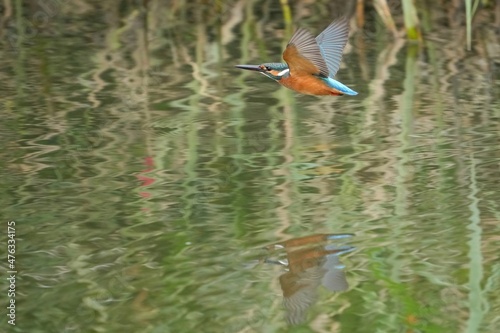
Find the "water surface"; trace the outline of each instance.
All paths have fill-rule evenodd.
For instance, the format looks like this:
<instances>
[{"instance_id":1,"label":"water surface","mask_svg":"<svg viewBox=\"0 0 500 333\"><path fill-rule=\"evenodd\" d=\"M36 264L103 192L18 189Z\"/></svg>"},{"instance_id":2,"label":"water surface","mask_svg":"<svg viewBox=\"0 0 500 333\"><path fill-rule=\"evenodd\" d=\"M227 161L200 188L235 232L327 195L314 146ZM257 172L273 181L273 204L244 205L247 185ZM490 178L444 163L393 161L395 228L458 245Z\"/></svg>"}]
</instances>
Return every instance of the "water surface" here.
<instances>
[{"instance_id":1,"label":"water surface","mask_svg":"<svg viewBox=\"0 0 500 333\"><path fill-rule=\"evenodd\" d=\"M354 97L315 97L298 95L257 74L234 69L234 64L278 61L288 36L279 3L235 2L219 10L169 7L153 0L147 15L139 9L116 2L61 7L38 31L6 39L1 47L2 105L2 208L4 221L16 220L17 262L16 327L0 325L13 332L499 332L500 232L500 67L499 34L492 29L475 29L472 51L466 52L464 29L438 25L446 14L431 12L425 41L419 46L393 39L370 17L364 31L353 29L338 79L360 93ZM320 3L294 7L293 22L317 33L331 21L331 15ZM354 234L347 238L327 239L335 234ZM29 20L34 16L26 7L23 15ZM494 23L482 16L486 28Z\"/></svg>"}]
</instances>

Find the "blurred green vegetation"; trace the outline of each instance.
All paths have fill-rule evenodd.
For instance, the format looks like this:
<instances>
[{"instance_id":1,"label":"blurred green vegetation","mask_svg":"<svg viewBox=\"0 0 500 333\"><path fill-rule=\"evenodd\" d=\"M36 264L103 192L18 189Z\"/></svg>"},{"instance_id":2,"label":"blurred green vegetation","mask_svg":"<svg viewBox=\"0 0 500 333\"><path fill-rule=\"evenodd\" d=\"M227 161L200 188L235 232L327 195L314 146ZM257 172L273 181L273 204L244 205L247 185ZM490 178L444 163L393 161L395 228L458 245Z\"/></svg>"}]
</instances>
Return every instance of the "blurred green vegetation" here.
<instances>
[{"instance_id":1,"label":"blurred green vegetation","mask_svg":"<svg viewBox=\"0 0 500 333\"><path fill-rule=\"evenodd\" d=\"M500 231L499 183L500 97L499 5L484 0L468 5L461 1L384 2L344 1L46 1L47 6L20 0L3 2L0 72L2 83L0 137L0 203L5 217L19 222L19 287L18 324L12 332L325 332L498 332L500 307L498 291L500 275L498 235ZM305 324L295 327L285 326L278 279L280 268L256 263L262 262L264 245L311 233L354 232L353 245L359 249L344 260L351 291L337 295L322 291ZM317 98L297 95L258 75L233 70L233 64L280 60L283 47L297 25L319 33L335 16L352 13L351 36L338 77L361 93L355 98ZM408 22L413 22L420 45L406 42ZM472 52L464 51L470 32Z\"/></svg>"}]
</instances>

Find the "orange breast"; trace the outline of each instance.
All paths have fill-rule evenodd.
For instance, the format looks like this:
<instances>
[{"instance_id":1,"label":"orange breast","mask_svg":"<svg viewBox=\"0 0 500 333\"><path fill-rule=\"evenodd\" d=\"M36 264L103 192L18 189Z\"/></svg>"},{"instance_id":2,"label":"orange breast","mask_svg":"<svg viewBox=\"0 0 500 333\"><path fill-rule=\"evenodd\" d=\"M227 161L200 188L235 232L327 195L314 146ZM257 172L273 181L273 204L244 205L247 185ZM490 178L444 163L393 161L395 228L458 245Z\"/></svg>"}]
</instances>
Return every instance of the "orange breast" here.
<instances>
[{"instance_id":1,"label":"orange breast","mask_svg":"<svg viewBox=\"0 0 500 333\"><path fill-rule=\"evenodd\" d=\"M311 75L295 75L280 79L278 82L288 88L303 94L316 95L343 95L341 92L328 86L320 79Z\"/></svg>"}]
</instances>

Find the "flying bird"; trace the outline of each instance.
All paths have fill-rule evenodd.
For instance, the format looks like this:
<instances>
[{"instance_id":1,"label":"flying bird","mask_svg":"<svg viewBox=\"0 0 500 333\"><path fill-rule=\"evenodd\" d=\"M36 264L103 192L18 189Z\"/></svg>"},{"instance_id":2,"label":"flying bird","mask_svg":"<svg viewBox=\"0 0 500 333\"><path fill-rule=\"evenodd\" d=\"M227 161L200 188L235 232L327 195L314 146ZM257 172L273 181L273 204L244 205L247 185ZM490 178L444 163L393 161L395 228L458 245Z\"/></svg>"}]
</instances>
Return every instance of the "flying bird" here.
<instances>
[{"instance_id":1,"label":"flying bird","mask_svg":"<svg viewBox=\"0 0 500 333\"><path fill-rule=\"evenodd\" d=\"M236 65L237 68L248 70L257 71L284 86L299 93L313 95L358 95L356 92L333 78L339 69L343 51L348 39L348 19L344 17L334 21L315 38L310 32L300 27L292 37L283 53L283 58L286 63L265 63L258 65Z\"/></svg>"}]
</instances>

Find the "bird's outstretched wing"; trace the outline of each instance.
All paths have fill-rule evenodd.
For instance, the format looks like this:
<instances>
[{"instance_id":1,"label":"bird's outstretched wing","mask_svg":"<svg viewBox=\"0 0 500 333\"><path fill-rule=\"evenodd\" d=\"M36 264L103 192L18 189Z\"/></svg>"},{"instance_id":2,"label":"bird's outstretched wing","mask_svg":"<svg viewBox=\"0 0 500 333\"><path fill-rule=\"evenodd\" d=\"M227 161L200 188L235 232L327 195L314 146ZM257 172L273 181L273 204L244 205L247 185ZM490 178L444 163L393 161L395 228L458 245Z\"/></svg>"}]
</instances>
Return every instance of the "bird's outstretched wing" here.
<instances>
[{"instance_id":1,"label":"bird's outstretched wing","mask_svg":"<svg viewBox=\"0 0 500 333\"><path fill-rule=\"evenodd\" d=\"M328 77L329 71L327 64L323 58L322 52L315 38L311 33L304 29L300 28L294 34L288 44L283 54L283 58L287 63L290 69L290 75L294 76L295 75L314 74Z\"/></svg>"},{"instance_id":2,"label":"bird's outstretched wing","mask_svg":"<svg viewBox=\"0 0 500 333\"><path fill-rule=\"evenodd\" d=\"M343 17L333 22L322 32L316 37L316 41L319 46L322 56L326 62L329 73L329 77L333 78L339 69L343 51L348 39L348 21L346 17Z\"/></svg>"}]
</instances>

